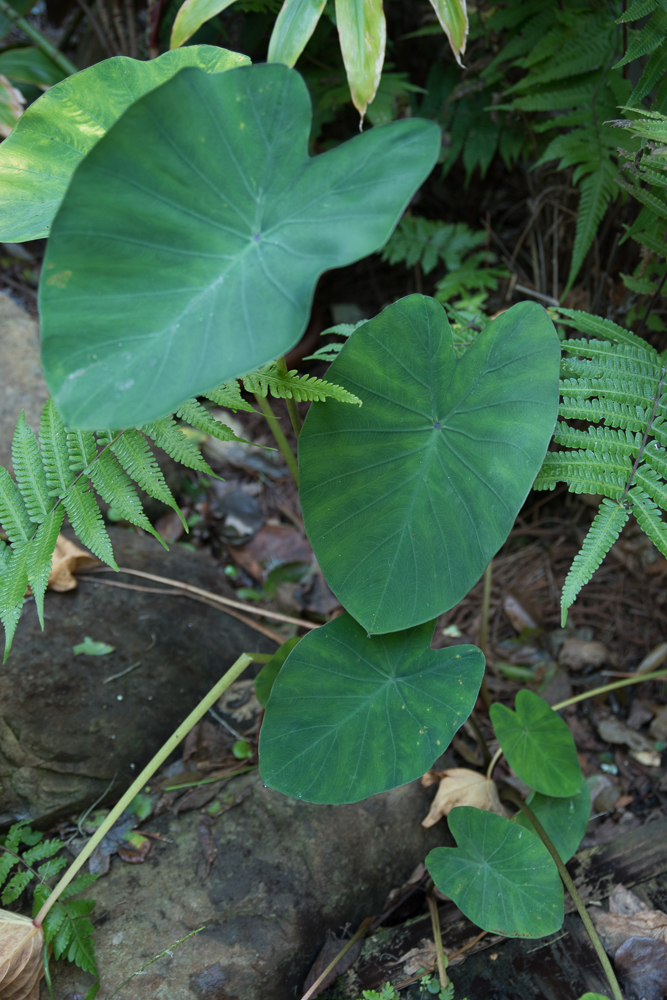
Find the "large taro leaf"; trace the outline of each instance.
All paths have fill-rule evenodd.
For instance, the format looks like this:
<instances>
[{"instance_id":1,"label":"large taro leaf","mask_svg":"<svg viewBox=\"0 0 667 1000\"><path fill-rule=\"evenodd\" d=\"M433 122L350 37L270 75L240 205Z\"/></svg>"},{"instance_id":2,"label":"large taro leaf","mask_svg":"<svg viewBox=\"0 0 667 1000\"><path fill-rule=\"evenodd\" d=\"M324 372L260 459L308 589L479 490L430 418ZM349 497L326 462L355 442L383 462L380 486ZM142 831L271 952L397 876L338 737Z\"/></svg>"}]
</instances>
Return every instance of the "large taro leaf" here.
<instances>
[{"instance_id":1,"label":"large taro leaf","mask_svg":"<svg viewBox=\"0 0 667 1000\"><path fill-rule=\"evenodd\" d=\"M540 467L555 424L558 399L559 341L544 308L531 303L518 304L491 322L458 362L454 356L451 331L443 307L433 299L415 295L402 299L354 332L326 376L363 399L360 409L335 403L312 404L299 440L300 497L309 538L329 586L349 612L372 634L408 628L438 615L455 605L472 587L507 536Z\"/></svg>"},{"instance_id":2,"label":"large taro leaf","mask_svg":"<svg viewBox=\"0 0 667 1000\"><path fill-rule=\"evenodd\" d=\"M580 780L580 791L575 795L564 797L547 796L533 791L526 802L549 837L561 858L564 864L575 854L585 834L591 811L591 797L588 783L582 773ZM535 832L530 820L523 812L519 812L514 818L516 822L532 832Z\"/></svg>"},{"instance_id":3,"label":"large taro leaf","mask_svg":"<svg viewBox=\"0 0 667 1000\"><path fill-rule=\"evenodd\" d=\"M198 67L209 73L217 73L249 63L248 57L213 46L201 45L167 53L153 60L141 61L126 57L114 57L96 64L62 81L41 96L24 112L9 138L0 145L0 240L16 242L47 236L53 220L75 169L98 141L134 101L169 79L185 67Z\"/></svg>"},{"instance_id":4,"label":"large taro leaf","mask_svg":"<svg viewBox=\"0 0 667 1000\"><path fill-rule=\"evenodd\" d=\"M536 835L529 833L510 820L491 812L464 806L453 809L448 815L448 824L458 846L454 848L437 847L427 855L425 863L438 889L451 898L467 917L482 929L511 937L539 938L555 932L561 927L564 916L564 897L562 884L555 864L546 848Z\"/></svg>"},{"instance_id":5,"label":"large taro leaf","mask_svg":"<svg viewBox=\"0 0 667 1000\"><path fill-rule=\"evenodd\" d=\"M533 692L524 689L518 692L515 703L515 712L498 703L491 705L490 714L496 736L508 762L519 778L532 788L546 796L569 797L580 793L581 771L573 738L568 726L550 707L543 699Z\"/></svg>"},{"instance_id":6,"label":"large taro leaf","mask_svg":"<svg viewBox=\"0 0 667 1000\"><path fill-rule=\"evenodd\" d=\"M474 646L456 646L435 650L428 648L435 624L431 622L404 632L372 638L346 613L305 636L289 655L275 681L262 726L259 749L261 776L267 785L289 795L312 802L334 804L354 802L416 779L432 766L472 710L483 677L484 657Z\"/></svg>"},{"instance_id":7,"label":"large taro leaf","mask_svg":"<svg viewBox=\"0 0 667 1000\"><path fill-rule=\"evenodd\" d=\"M278 64L242 68L213 76L189 68L135 103L88 155L76 172L54 224L41 278L42 358L47 383L66 424L79 428L138 426L176 408L183 400L277 358L297 342L307 323L316 279L324 270L352 262L383 245L412 194L432 169L441 142L437 125L415 117L370 130L312 160L306 153L312 112L306 86L297 72Z\"/></svg>"}]
</instances>

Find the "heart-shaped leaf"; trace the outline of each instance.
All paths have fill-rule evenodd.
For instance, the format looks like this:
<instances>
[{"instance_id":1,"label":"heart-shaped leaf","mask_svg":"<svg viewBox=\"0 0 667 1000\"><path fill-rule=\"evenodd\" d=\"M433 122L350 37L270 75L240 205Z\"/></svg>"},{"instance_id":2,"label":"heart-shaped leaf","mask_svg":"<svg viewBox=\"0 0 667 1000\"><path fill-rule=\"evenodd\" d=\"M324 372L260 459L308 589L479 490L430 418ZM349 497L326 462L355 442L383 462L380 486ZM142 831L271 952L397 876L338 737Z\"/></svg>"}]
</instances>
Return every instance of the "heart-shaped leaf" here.
<instances>
[{"instance_id":1,"label":"heart-shaped leaf","mask_svg":"<svg viewBox=\"0 0 667 1000\"><path fill-rule=\"evenodd\" d=\"M465 806L453 809L448 818L449 827L457 843L457 848L438 847L428 854L425 863L438 889L451 898L467 917L482 929L511 937L539 938L557 931L564 920L564 897L562 884L553 860L537 836L529 834L512 821L494 813Z\"/></svg>"},{"instance_id":2,"label":"heart-shaped leaf","mask_svg":"<svg viewBox=\"0 0 667 1000\"><path fill-rule=\"evenodd\" d=\"M196 66L209 73L217 73L249 63L248 57L213 46L201 45L167 53L153 60L141 61L125 57L116 57L105 60L70 77L53 87L26 110L8 139L0 145L0 240L17 242L46 236L75 169L91 149L134 101L172 77L183 68Z\"/></svg>"},{"instance_id":3,"label":"heart-shaped leaf","mask_svg":"<svg viewBox=\"0 0 667 1000\"><path fill-rule=\"evenodd\" d=\"M312 111L308 92L298 72L273 63L213 75L189 68L135 103L80 164L55 221L41 279L42 359L47 384L67 425L80 428L138 426L176 408L186 399L276 358L296 343L307 324L315 282L322 271L360 259L384 243L412 194L432 169L441 141L436 124L415 117L373 129L311 160L306 153Z\"/></svg>"},{"instance_id":4,"label":"heart-shaped leaf","mask_svg":"<svg viewBox=\"0 0 667 1000\"><path fill-rule=\"evenodd\" d=\"M580 790L575 796L561 797L546 796L538 792L534 792L527 798L526 803L535 814L565 864L576 852L585 834L590 817L591 809L590 788L585 778L581 775ZM534 828L525 814L520 812L515 815L515 822L534 833Z\"/></svg>"},{"instance_id":5,"label":"heart-shaped leaf","mask_svg":"<svg viewBox=\"0 0 667 1000\"><path fill-rule=\"evenodd\" d=\"M370 638L350 615L344 614L304 637L287 658L273 687L260 734L259 756L262 779L268 786L306 801L333 804L354 802L411 781L425 773L444 750L473 708L484 671L484 655L474 646L455 646L437 650L429 649L434 621L404 632Z\"/></svg>"},{"instance_id":6,"label":"heart-shaped leaf","mask_svg":"<svg viewBox=\"0 0 667 1000\"><path fill-rule=\"evenodd\" d=\"M489 324L459 362L455 359L451 331L443 307L433 299L413 295L394 304L352 334L326 376L364 400L360 409L329 402L312 405L299 440L300 497L308 534L329 586L349 612L372 634L404 629L438 615L455 605L473 586L507 536L540 467L556 422L560 344L545 309L529 302L516 305Z\"/></svg>"},{"instance_id":7,"label":"heart-shaped leaf","mask_svg":"<svg viewBox=\"0 0 667 1000\"><path fill-rule=\"evenodd\" d=\"M497 702L491 706L490 715L497 738L510 765L522 781L545 796L568 797L579 794L581 782L581 771L573 738L568 726L550 707L545 701L533 692L523 689L518 692L515 703L516 713Z\"/></svg>"}]
</instances>

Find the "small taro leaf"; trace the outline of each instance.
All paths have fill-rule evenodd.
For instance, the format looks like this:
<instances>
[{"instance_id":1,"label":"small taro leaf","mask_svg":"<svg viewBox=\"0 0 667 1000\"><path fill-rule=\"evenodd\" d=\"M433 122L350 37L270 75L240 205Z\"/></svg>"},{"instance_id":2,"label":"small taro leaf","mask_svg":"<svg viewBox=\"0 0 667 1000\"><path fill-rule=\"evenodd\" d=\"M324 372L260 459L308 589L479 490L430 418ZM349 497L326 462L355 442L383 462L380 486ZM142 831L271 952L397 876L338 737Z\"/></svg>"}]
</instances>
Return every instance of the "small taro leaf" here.
<instances>
[{"instance_id":1,"label":"small taro leaf","mask_svg":"<svg viewBox=\"0 0 667 1000\"><path fill-rule=\"evenodd\" d=\"M555 932L561 927L564 917L564 897L562 883L553 860L539 838L524 831L512 821L494 813L465 806L453 809L447 819L458 848L439 847L428 853L425 863L438 889L450 897L468 918L484 930L510 937L539 938Z\"/></svg>"},{"instance_id":2,"label":"small taro leaf","mask_svg":"<svg viewBox=\"0 0 667 1000\"><path fill-rule=\"evenodd\" d=\"M271 691L279 672L287 657L298 643L302 637L296 636L289 639L281 646L267 663L262 668L255 679L255 692L258 700L263 708L267 707Z\"/></svg>"},{"instance_id":3,"label":"small taro leaf","mask_svg":"<svg viewBox=\"0 0 667 1000\"><path fill-rule=\"evenodd\" d=\"M73 646L73 650L74 656L84 654L94 656L102 656L113 652L115 647L106 643L94 641L91 637L86 636L83 642L77 645Z\"/></svg>"},{"instance_id":4,"label":"small taro leaf","mask_svg":"<svg viewBox=\"0 0 667 1000\"><path fill-rule=\"evenodd\" d=\"M0 73L16 82L36 85L42 87L51 87L61 81L66 75L48 56L39 49L33 47L10 48L0 53Z\"/></svg>"},{"instance_id":5,"label":"small taro leaf","mask_svg":"<svg viewBox=\"0 0 667 1000\"><path fill-rule=\"evenodd\" d=\"M275 359L298 341L307 323L315 284L321 272L362 258L383 245L412 194L432 170L440 144L439 128L425 119L406 119L368 131L311 160L306 153L312 112L307 88L298 73L277 63L211 74L188 68L132 105L79 165L56 219L41 275L42 365L55 402L68 427L137 427L177 408L187 399Z\"/></svg>"},{"instance_id":6,"label":"small taro leaf","mask_svg":"<svg viewBox=\"0 0 667 1000\"><path fill-rule=\"evenodd\" d=\"M114 57L98 63L58 83L29 107L8 139L0 145L0 241L19 242L46 236L75 169L86 155L129 106L140 97L169 79L185 67L196 66L212 74L249 63L247 57L217 47L202 45L164 54L154 60L140 61L125 57Z\"/></svg>"},{"instance_id":7,"label":"small taro leaf","mask_svg":"<svg viewBox=\"0 0 667 1000\"><path fill-rule=\"evenodd\" d=\"M581 786L581 771L573 738L567 725L542 698L529 690L520 690L515 698L516 713L498 703L491 705L490 714L496 736L510 765L521 780L537 791L549 796L566 797L577 795Z\"/></svg>"},{"instance_id":8,"label":"small taro leaf","mask_svg":"<svg viewBox=\"0 0 667 1000\"><path fill-rule=\"evenodd\" d=\"M429 646L434 629L434 621L403 632L370 638L349 614L344 614L305 636L289 655L274 685L261 729L259 751L261 775L265 784L286 794L315 803L336 804L354 802L414 780L427 771L447 746L474 706L484 670L484 656L478 648L466 644L432 651Z\"/></svg>"},{"instance_id":9,"label":"small taro leaf","mask_svg":"<svg viewBox=\"0 0 667 1000\"><path fill-rule=\"evenodd\" d=\"M395 303L352 334L326 376L364 400L360 409L330 401L312 404L299 439L300 498L308 535L327 582L344 607L372 634L412 627L453 607L469 591L506 538L542 464L557 416L560 348L556 332L544 309L532 303L517 304L490 323L458 362L454 356L451 330L443 307L433 299L414 294Z\"/></svg>"},{"instance_id":10,"label":"small taro leaf","mask_svg":"<svg viewBox=\"0 0 667 1000\"><path fill-rule=\"evenodd\" d=\"M534 813L554 845L564 864L576 853L584 836L590 818L591 808L590 786L582 774L579 793L565 798L546 796L538 792L532 792L526 803ZM535 833L530 821L524 813L518 813L514 818L517 823Z\"/></svg>"}]
</instances>

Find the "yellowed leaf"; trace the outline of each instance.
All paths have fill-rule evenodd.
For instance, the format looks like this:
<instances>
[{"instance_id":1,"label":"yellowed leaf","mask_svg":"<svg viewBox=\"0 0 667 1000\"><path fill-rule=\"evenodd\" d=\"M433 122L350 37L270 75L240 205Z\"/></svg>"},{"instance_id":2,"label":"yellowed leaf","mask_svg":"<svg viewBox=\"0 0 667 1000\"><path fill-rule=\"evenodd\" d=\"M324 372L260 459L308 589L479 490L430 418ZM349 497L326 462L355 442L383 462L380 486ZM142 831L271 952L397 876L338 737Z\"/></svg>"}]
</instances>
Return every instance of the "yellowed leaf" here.
<instances>
[{"instance_id":1,"label":"yellowed leaf","mask_svg":"<svg viewBox=\"0 0 667 1000\"><path fill-rule=\"evenodd\" d=\"M38 1000L40 981L44 973L43 962L43 951L44 945L42 928L36 928L30 918L0 909L0 1000Z\"/></svg>"},{"instance_id":2,"label":"yellowed leaf","mask_svg":"<svg viewBox=\"0 0 667 1000\"><path fill-rule=\"evenodd\" d=\"M447 35L452 51L458 64L463 67L461 57L465 52L469 25L466 6L466 0L430 0L441 26Z\"/></svg>"},{"instance_id":3,"label":"yellowed leaf","mask_svg":"<svg viewBox=\"0 0 667 1000\"><path fill-rule=\"evenodd\" d=\"M78 570L85 570L97 565L100 561L71 541L63 535L59 535L53 556L52 567L48 582L48 587L57 592L63 592L76 589L77 583L74 573Z\"/></svg>"},{"instance_id":4,"label":"yellowed leaf","mask_svg":"<svg viewBox=\"0 0 667 1000\"><path fill-rule=\"evenodd\" d=\"M353 103L363 119L368 105L373 101L379 85L384 61L386 42L386 23L381 0L336 0L335 7L338 31L342 54Z\"/></svg>"},{"instance_id":5,"label":"yellowed leaf","mask_svg":"<svg viewBox=\"0 0 667 1000\"><path fill-rule=\"evenodd\" d=\"M427 786L433 783L435 777L440 779L439 787L428 814L422 822L423 827L431 827L456 806L469 806L493 812L502 816L508 816L500 801L495 783L486 778L484 774L463 768L454 768L440 772L428 772L422 779L422 785Z\"/></svg>"},{"instance_id":6,"label":"yellowed leaf","mask_svg":"<svg viewBox=\"0 0 667 1000\"><path fill-rule=\"evenodd\" d=\"M8 136L23 112L25 103L25 99L21 91L14 87L4 75L0 74L0 137L4 138Z\"/></svg>"}]
</instances>

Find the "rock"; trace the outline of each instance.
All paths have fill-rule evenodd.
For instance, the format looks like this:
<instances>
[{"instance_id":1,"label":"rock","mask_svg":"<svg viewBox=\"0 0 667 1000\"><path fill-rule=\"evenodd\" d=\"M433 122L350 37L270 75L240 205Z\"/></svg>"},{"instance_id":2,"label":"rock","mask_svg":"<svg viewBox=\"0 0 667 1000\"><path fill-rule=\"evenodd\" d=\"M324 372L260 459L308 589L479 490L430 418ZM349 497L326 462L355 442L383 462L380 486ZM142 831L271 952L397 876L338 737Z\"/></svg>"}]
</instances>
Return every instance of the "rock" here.
<instances>
[{"instance_id":1,"label":"rock","mask_svg":"<svg viewBox=\"0 0 667 1000\"><path fill-rule=\"evenodd\" d=\"M628 1000L663 1000L667 992L667 946L664 942L642 937L631 937L624 942L615 953L614 960L616 971L626 987Z\"/></svg>"},{"instance_id":2,"label":"rock","mask_svg":"<svg viewBox=\"0 0 667 1000\"><path fill-rule=\"evenodd\" d=\"M572 670L578 671L587 666L599 667L610 661L610 654L606 647L601 642L584 640L579 638L566 638L559 650L558 659L560 663Z\"/></svg>"},{"instance_id":3,"label":"rock","mask_svg":"<svg viewBox=\"0 0 667 1000\"><path fill-rule=\"evenodd\" d=\"M241 622L213 608L181 596L161 596L81 581L77 590L66 593L47 592L45 603L46 630L41 633L33 601L26 602L11 652L3 671L0 711L0 825L6 825L20 818L44 825L83 809L100 796L113 779L113 796L117 797L232 662L244 651L274 652L275 644ZM114 527L110 532L118 564L138 568L224 593L231 593L220 567L204 555L176 546L166 553L155 539ZM104 656L73 655L73 647L87 636L114 645L115 653ZM139 662L140 666L107 685L104 680ZM144 584L135 578L119 577L119 581ZM118 582L110 572L103 579Z\"/></svg>"},{"instance_id":4,"label":"rock","mask_svg":"<svg viewBox=\"0 0 667 1000\"><path fill-rule=\"evenodd\" d=\"M655 716L649 728L650 735L656 740L667 742L667 706L662 706Z\"/></svg>"},{"instance_id":5,"label":"rock","mask_svg":"<svg viewBox=\"0 0 667 1000\"><path fill-rule=\"evenodd\" d=\"M37 430L42 407L48 396L48 391L41 374L38 324L29 314L4 293L0 293L0 465L6 467L11 466L11 446L15 426L21 410L25 410L27 424Z\"/></svg>"},{"instance_id":6,"label":"rock","mask_svg":"<svg viewBox=\"0 0 667 1000\"><path fill-rule=\"evenodd\" d=\"M365 916L380 912L389 888L402 883L431 847L450 841L444 824L425 832L418 822L428 809L427 793L416 782L352 805L326 806L304 803L264 787L255 773L234 779L228 787L235 792L247 786L253 791L239 806L220 817L211 828L217 855L207 879L206 863L198 842L199 812L182 813L176 821L164 815L147 825L175 842L170 844L157 841L143 865L125 865L114 857L109 875L98 880L85 894L98 902L93 915L102 996L108 996L132 973L199 927L206 928L154 963L120 996L194 1000L294 1000L329 931L348 923L354 929ZM83 996L93 979L75 967L52 962L55 997L59 1000L70 990ZM41 997L46 1000L48 992L44 984Z\"/></svg>"}]
</instances>

